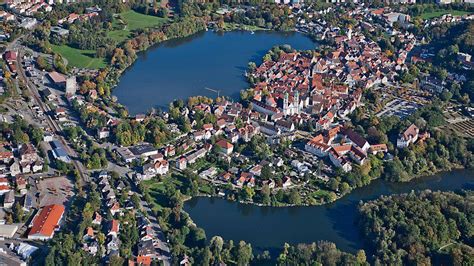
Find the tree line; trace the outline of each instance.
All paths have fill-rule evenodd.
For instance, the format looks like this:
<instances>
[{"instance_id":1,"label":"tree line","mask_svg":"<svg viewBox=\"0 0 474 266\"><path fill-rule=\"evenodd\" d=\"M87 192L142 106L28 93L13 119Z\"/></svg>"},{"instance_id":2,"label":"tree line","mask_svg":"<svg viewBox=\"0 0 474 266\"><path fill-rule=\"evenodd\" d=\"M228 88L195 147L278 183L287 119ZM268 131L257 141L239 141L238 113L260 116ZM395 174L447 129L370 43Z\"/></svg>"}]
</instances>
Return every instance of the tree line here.
<instances>
[{"instance_id":1,"label":"tree line","mask_svg":"<svg viewBox=\"0 0 474 266\"><path fill-rule=\"evenodd\" d=\"M474 195L472 191L463 191L458 193L450 192L433 192L428 190L418 193L412 192L407 194L384 196L376 200L361 204L359 208L360 217L359 221L363 235L374 251L375 264L380 265L394 264L425 265L433 264L460 265L472 265L474 260L472 256L474 212L471 199Z\"/></svg>"}]
</instances>

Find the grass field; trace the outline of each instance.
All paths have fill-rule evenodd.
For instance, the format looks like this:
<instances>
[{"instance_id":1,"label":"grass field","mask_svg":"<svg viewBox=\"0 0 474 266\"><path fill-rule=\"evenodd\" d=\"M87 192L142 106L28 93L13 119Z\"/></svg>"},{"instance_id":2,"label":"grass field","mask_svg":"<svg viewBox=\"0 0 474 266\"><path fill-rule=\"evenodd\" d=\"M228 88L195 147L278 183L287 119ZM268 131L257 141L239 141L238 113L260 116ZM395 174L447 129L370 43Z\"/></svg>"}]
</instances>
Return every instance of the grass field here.
<instances>
[{"instance_id":1,"label":"grass field","mask_svg":"<svg viewBox=\"0 0 474 266\"><path fill-rule=\"evenodd\" d=\"M423 19L430 19L442 16L443 15L448 14L448 13L454 16L460 16L465 15L471 13L466 11L450 10L442 10L440 11L435 11L421 14L420 17Z\"/></svg>"},{"instance_id":2,"label":"grass field","mask_svg":"<svg viewBox=\"0 0 474 266\"><path fill-rule=\"evenodd\" d=\"M165 197L166 187L167 183L171 183L173 187L180 188L183 184L183 178L185 177L175 174L170 177L168 177L161 181L154 179L142 182L143 185L148 188L149 194L152 198L154 202L149 202L153 207L154 209L159 210L163 208L163 207L167 207L169 199Z\"/></svg>"},{"instance_id":3,"label":"grass field","mask_svg":"<svg viewBox=\"0 0 474 266\"><path fill-rule=\"evenodd\" d=\"M139 29L149 28L158 26L166 22L167 20L166 18L162 18L141 14L131 10L124 12L120 13L120 18L115 18L113 22L113 26L114 30L109 32L108 36L114 40L120 43L129 38L132 31Z\"/></svg>"},{"instance_id":4,"label":"grass field","mask_svg":"<svg viewBox=\"0 0 474 266\"><path fill-rule=\"evenodd\" d=\"M97 69L102 68L106 66L106 64L103 58L94 58L95 52L94 50L82 50L78 49L65 45L57 46L59 45L52 45L52 48L55 53L58 53L68 61L68 65L73 67L93 69Z\"/></svg>"}]
</instances>

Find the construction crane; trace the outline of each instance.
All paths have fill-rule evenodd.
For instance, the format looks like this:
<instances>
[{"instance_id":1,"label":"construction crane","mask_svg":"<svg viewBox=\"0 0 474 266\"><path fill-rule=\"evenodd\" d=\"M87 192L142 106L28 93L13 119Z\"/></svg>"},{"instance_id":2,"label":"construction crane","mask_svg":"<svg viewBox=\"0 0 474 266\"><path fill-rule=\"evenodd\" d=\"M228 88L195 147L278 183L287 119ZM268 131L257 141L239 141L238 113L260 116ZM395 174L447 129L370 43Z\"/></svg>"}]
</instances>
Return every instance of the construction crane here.
<instances>
[{"instance_id":1,"label":"construction crane","mask_svg":"<svg viewBox=\"0 0 474 266\"><path fill-rule=\"evenodd\" d=\"M217 93L217 97L220 97L220 90L210 89L212 88L205 87L205 90L211 91L212 92Z\"/></svg>"}]
</instances>

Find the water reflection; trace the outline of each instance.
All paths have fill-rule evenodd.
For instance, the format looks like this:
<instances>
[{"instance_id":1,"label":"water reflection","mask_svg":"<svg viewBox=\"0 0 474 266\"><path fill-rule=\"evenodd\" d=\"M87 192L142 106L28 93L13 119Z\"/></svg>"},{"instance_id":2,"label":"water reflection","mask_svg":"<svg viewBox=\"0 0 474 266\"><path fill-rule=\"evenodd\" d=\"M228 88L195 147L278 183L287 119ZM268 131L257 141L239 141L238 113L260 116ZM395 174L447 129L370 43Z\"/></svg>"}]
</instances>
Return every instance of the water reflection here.
<instances>
[{"instance_id":1,"label":"water reflection","mask_svg":"<svg viewBox=\"0 0 474 266\"><path fill-rule=\"evenodd\" d=\"M185 209L197 225L205 229L208 237L219 235L227 239L242 240L249 242L259 250L281 248L285 242L294 244L299 243L308 243L320 240L327 240L336 243L339 248L346 251L354 252L358 249L366 248L357 223L357 207L360 202L375 199L382 195L405 193L427 189L436 190L449 190L472 189L474 185L474 170L458 170L419 179L405 183L390 183L380 180L375 180L368 186L354 190L352 193L333 203L321 206L301 207L263 207L227 201L223 199L195 198L185 203ZM216 215L208 215L209 211Z\"/></svg>"}]
</instances>

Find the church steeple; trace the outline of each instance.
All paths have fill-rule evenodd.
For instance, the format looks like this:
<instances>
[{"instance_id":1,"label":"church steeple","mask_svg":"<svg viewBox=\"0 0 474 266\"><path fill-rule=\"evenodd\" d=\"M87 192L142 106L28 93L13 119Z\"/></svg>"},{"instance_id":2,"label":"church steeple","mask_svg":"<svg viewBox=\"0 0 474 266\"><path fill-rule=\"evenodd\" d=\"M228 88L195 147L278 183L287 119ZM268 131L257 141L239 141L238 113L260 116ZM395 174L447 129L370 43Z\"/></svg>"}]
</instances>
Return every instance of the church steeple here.
<instances>
[{"instance_id":1,"label":"church steeple","mask_svg":"<svg viewBox=\"0 0 474 266\"><path fill-rule=\"evenodd\" d=\"M283 104L283 108L286 109L288 108L289 104L289 96L288 92L285 92L284 95Z\"/></svg>"},{"instance_id":2,"label":"church steeple","mask_svg":"<svg viewBox=\"0 0 474 266\"><path fill-rule=\"evenodd\" d=\"M295 113L299 113L300 109L299 111L299 93L297 89L294 94L293 105L295 109Z\"/></svg>"}]
</instances>

